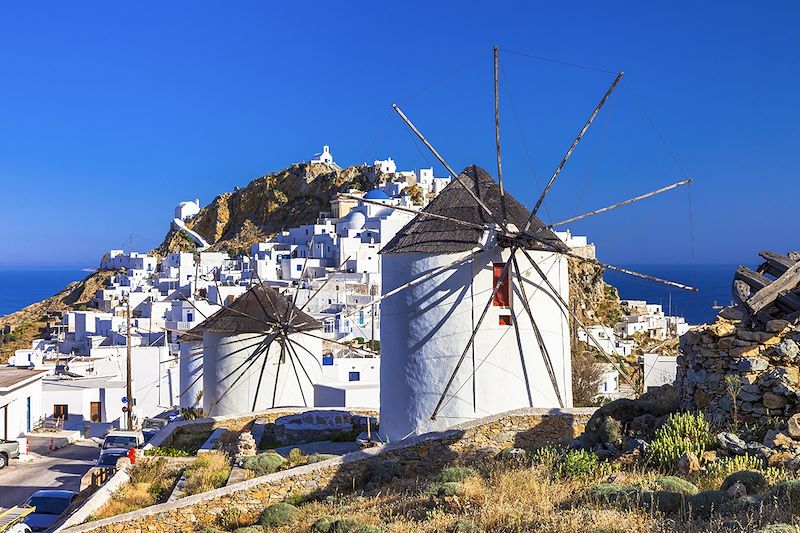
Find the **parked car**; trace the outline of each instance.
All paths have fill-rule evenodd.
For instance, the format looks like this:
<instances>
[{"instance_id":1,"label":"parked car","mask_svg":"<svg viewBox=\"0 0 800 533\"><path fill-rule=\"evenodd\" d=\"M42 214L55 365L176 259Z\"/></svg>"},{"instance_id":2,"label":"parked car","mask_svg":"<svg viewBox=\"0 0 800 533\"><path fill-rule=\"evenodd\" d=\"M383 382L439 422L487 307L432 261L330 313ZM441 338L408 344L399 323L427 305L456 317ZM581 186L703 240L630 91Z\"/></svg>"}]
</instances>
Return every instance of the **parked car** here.
<instances>
[{"instance_id":1,"label":"parked car","mask_svg":"<svg viewBox=\"0 0 800 533\"><path fill-rule=\"evenodd\" d=\"M142 425L142 432L144 436L144 442L147 442L151 439L162 429L169 423L166 419L158 418L144 418Z\"/></svg>"},{"instance_id":2,"label":"parked car","mask_svg":"<svg viewBox=\"0 0 800 533\"><path fill-rule=\"evenodd\" d=\"M28 515L24 519L24 523L33 531L43 531L49 528L66 510L78 495L75 491L61 490L39 490L33 494L29 500L24 505L35 508L34 512Z\"/></svg>"},{"instance_id":3,"label":"parked car","mask_svg":"<svg viewBox=\"0 0 800 533\"><path fill-rule=\"evenodd\" d=\"M127 457L129 452L129 448L110 448L102 450L96 464L97 467L112 468L116 468L117 460L123 457Z\"/></svg>"},{"instance_id":4,"label":"parked car","mask_svg":"<svg viewBox=\"0 0 800 533\"><path fill-rule=\"evenodd\" d=\"M14 458L18 458L20 454L19 449L19 443L15 441L4 440L0 439L0 470L9 464L10 459Z\"/></svg>"},{"instance_id":5,"label":"parked car","mask_svg":"<svg viewBox=\"0 0 800 533\"><path fill-rule=\"evenodd\" d=\"M132 448L138 448L142 446L145 440L142 431L114 430L106 435L102 445L102 449L115 448L123 448L127 449Z\"/></svg>"}]
</instances>

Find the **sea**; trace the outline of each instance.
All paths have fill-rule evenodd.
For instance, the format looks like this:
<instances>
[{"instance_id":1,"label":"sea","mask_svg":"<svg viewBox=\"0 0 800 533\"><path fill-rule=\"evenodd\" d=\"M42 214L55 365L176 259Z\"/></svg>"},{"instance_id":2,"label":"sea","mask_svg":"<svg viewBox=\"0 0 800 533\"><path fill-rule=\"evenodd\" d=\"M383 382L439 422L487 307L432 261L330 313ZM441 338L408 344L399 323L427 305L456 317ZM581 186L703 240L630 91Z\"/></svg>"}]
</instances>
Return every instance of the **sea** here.
<instances>
[{"instance_id":1,"label":"sea","mask_svg":"<svg viewBox=\"0 0 800 533\"><path fill-rule=\"evenodd\" d=\"M606 270L604 280L617 288L622 299L645 300L649 303L657 303L662 305L665 313L684 317L689 324L693 325L712 322L718 311L713 309L714 304L727 305L732 301L732 285L733 277L738 265L618 265L638 272L677 282L697 288L699 292L690 292L658 283L641 279L612 270Z\"/></svg>"},{"instance_id":2,"label":"sea","mask_svg":"<svg viewBox=\"0 0 800 533\"><path fill-rule=\"evenodd\" d=\"M683 316L691 325L712 321L717 312L712 307L715 303L725 305L731 302L731 284L737 265L620 265L644 273L696 287L700 292L689 292L608 270L605 275L605 280L618 289L623 299L636 299L663 304L665 312ZM80 280L88 275L90 269L77 269L7 268L0 270L0 316L6 315L57 293L71 282Z\"/></svg>"},{"instance_id":3,"label":"sea","mask_svg":"<svg viewBox=\"0 0 800 533\"><path fill-rule=\"evenodd\" d=\"M49 297L59 292L70 283L85 278L91 271L90 269L68 268L0 268L0 316L6 315Z\"/></svg>"}]
</instances>

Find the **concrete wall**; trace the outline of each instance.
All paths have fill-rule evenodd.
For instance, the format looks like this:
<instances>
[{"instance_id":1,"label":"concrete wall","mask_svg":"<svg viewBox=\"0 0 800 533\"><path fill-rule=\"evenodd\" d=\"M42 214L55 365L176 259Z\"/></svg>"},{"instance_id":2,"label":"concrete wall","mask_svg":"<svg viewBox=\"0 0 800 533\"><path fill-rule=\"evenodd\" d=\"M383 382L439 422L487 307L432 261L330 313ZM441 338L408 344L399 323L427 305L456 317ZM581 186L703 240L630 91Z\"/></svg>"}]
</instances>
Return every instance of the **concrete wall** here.
<instances>
[{"instance_id":1,"label":"concrete wall","mask_svg":"<svg viewBox=\"0 0 800 533\"><path fill-rule=\"evenodd\" d=\"M26 432L30 430L39 418L44 414L42 410L42 376L40 373L34 381L22 385L6 392L0 393L0 431L0 438L11 440L24 436ZM28 416L28 398L30 398L30 416ZM8 434L5 434L6 422Z\"/></svg>"},{"instance_id":2,"label":"concrete wall","mask_svg":"<svg viewBox=\"0 0 800 533\"><path fill-rule=\"evenodd\" d=\"M191 531L205 525L214 525L222 511L235 506L242 509L254 520L265 505L299 494L321 497L336 492L348 492L361 486L367 479L369 465L375 462L396 461L403 468L405 476L425 479L434 476L442 469L473 455L510 447L525 447L573 438L580 434L594 409L549 410L545 409L523 409L486 418L455 427L445 432L423 435L383 447L364 450L326 461L292 469L238 483L216 490L69 529L73 533L92 531L99 532L129 533L146 531L175 532Z\"/></svg>"}]
</instances>

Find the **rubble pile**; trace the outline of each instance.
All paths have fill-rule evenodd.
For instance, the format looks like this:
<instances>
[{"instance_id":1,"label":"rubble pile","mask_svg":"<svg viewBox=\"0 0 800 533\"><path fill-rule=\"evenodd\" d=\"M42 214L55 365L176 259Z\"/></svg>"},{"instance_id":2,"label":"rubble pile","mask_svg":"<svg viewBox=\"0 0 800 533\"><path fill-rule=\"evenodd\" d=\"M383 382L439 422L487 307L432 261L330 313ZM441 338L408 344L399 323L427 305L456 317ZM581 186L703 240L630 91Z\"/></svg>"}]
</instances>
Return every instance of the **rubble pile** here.
<instances>
[{"instance_id":1,"label":"rubble pile","mask_svg":"<svg viewBox=\"0 0 800 533\"><path fill-rule=\"evenodd\" d=\"M800 406L800 359L800 326L783 319L775 319L750 327L748 317L735 318L735 310L729 309L725 315L733 318L718 316L716 321L702 329L690 331L681 338L682 355L678 357L677 389L682 410L704 411L714 423L727 423L732 421L755 422L767 417L785 419L796 412Z\"/></svg>"}]
</instances>

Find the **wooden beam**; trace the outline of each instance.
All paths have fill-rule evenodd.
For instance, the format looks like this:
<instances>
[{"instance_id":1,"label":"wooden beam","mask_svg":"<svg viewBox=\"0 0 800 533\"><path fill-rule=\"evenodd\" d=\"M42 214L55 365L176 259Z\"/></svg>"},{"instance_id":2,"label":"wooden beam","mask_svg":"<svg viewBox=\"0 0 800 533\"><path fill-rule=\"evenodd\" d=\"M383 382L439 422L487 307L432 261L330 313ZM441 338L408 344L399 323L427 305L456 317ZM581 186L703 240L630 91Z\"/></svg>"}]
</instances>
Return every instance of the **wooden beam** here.
<instances>
[{"instance_id":1,"label":"wooden beam","mask_svg":"<svg viewBox=\"0 0 800 533\"><path fill-rule=\"evenodd\" d=\"M752 314L757 313L780 298L781 302L792 307L796 310L800 310L800 297L794 294L789 292L797 287L800 282L800 263L796 263L776 280L757 291L746 303Z\"/></svg>"},{"instance_id":2,"label":"wooden beam","mask_svg":"<svg viewBox=\"0 0 800 533\"><path fill-rule=\"evenodd\" d=\"M777 278L782 275L797 262L790 259L788 256L768 251L764 251L759 254L766 262L759 267L759 270L763 270L767 273Z\"/></svg>"},{"instance_id":3,"label":"wooden beam","mask_svg":"<svg viewBox=\"0 0 800 533\"><path fill-rule=\"evenodd\" d=\"M500 196L501 217L504 224L507 222L507 216L503 178L501 158L500 130L499 113L499 46L494 46L494 95L495 117L496 147L496 155Z\"/></svg>"}]
</instances>

